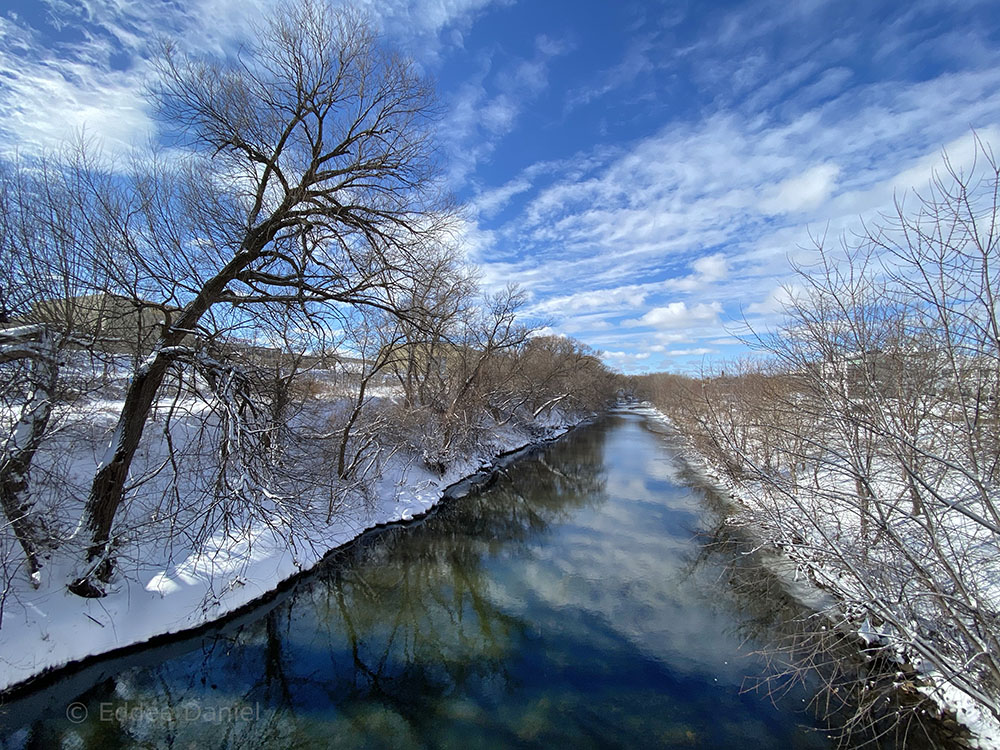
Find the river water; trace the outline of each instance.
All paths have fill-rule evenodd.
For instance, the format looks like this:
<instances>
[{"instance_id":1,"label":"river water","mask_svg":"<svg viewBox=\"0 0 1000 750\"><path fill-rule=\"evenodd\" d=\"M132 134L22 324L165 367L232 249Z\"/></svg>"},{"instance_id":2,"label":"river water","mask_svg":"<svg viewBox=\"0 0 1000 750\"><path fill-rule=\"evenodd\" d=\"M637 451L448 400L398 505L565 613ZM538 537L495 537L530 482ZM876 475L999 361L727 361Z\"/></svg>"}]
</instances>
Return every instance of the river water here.
<instances>
[{"instance_id":1,"label":"river water","mask_svg":"<svg viewBox=\"0 0 1000 750\"><path fill-rule=\"evenodd\" d=\"M806 748L831 747L804 707L810 695L795 688L776 701L752 686L768 674L766 663L755 653L798 611L724 524L725 505L689 482L664 436L641 414L623 409L512 465L498 482L483 493L446 502L425 520L367 535L328 561L279 599L202 636L133 654L71 674L47 689L0 708L2 747L87 748L250 748L589 747Z\"/></svg>"}]
</instances>

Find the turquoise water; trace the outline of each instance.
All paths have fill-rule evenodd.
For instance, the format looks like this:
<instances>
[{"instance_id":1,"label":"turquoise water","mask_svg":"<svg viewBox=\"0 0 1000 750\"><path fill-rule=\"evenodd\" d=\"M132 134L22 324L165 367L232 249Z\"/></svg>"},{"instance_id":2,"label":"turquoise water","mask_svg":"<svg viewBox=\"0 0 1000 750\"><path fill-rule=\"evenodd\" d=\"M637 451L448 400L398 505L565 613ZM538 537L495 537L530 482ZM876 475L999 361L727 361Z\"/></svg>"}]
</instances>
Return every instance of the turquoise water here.
<instances>
[{"instance_id":1,"label":"turquoise water","mask_svg":"<svg viewBox=\"0 0 1000 750\"><path fill-rule=\"evenodd\" d=\"M810 696L793 690L778 701L748 688L767 673L765 663L752 655L794 611L763 569L747 569L749 559L727 530L720 503L688 485L668 446L640 415L622 411L514 464L487 492L448 502L424 521L370 535L325 564L280 600L208 635L97 666L9 707L1 717L3 747L298 748L600 747L807 748L830 746L801 707Z\"/></svg>"}]
</instances>

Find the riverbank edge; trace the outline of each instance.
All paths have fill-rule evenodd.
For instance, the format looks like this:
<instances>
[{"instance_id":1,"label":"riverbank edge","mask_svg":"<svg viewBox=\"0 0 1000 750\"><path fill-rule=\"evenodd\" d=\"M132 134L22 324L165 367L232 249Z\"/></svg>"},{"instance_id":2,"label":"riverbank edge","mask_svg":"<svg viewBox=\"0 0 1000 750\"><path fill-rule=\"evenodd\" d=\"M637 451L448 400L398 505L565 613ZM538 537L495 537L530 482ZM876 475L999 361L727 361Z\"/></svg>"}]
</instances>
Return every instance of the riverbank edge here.
<instances>
[{"instance_id":1,"label":"riverbank edge","mask_svg":"<svg viewBox=\"0 0 1000 750\"><path fill-rule=\"evenodd\" d=\"M670 437L676 439L675 455L703 484L736 508L752 511L751 505L747 498L750 488L728 476L724 470L699 451L667 415L650 402L642 402L636 407L663 424L669 431ZM976 750L1000 750L1000 737L980 733L976 727L964 722L955 710L935 699L933 694L924 694L939 708L940 714L936 719L957 744ZM810 571L809 584L814 590L833 598L837 605L844 603L843 594L834 588L822 585L813 578ZM848 635L856 636L858 640L858 657L863 659L863 639L857 631L848 630L828 616L828 621ZM915 671L908 671L907 679L925 687L932 693L935 686ZM741 526L761 544L768 544L769 540L756 529L751 522ZM774 554L790 566L798 566L784 548L774 548ZM814 606L809 601L797 596L799 603L818 614L824 614L822 610ZM785 571L774 569L773 562L765 560L764 564L770 565L774 573L783 581L788 577Z\"/></svg>"},{"instance_id":2,"label":"riverbank edge","mask_svg":"<svg viewBox=\"0 0 1000 750\"><path fill-rule=\"evenodd\" d=\"M0 707L7 702L18 700L44 689L77 672L98 665L102 662L126 657L149 648L165 646L196 637L246 616L252 611L265 606L290 591L322 565L374 534L380 533L386 529L418 525L435 512L445 503L482 492L495 482L504 469L549 445L561 440L575 431L596 421L602 416L599 412L552 429L550 434L532 439L525 443L496 452L489 464L458 478L441 488L436 500L418 514L375 523L361 530L351 538L328 549L312 563L277 581L263 593L234 607L191 626L176 630L169 630L107 650L48 666L27 677L0 688Z\"/></svg>"}]
</instances>

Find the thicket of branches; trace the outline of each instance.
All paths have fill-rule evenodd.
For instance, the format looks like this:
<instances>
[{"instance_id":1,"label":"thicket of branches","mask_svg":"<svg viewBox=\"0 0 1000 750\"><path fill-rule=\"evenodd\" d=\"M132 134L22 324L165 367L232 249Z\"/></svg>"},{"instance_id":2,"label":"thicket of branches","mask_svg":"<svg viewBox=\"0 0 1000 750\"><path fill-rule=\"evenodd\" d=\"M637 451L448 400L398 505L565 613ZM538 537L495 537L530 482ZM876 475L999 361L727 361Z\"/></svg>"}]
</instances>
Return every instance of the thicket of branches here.
<instances>
[{"instance_id":1,"label":"thicket of branches","mask_svg":"<svg viewBox=\"0 0 1000 750\"><path fill-rule=\"evenodd\" d=\"M621 377L609 371L589 348L560 336L539 336L517 318L524 296L515 286L484 295L466 267L455 264L452 254L443 251L427 261L426 274L407 298L411 310L422 309L423 313L404 317L372 309L349 325L347 337L353 349L363 354L352 372L350 397L331 423L336 441L336 472L344 480L363 473L386 445L419 457L424 466L440 472L461 457L492 451L494 431L510 426L529 431L540 428L550 414L579 415L598 411L615 399ZM388 392L399 394L394 400L379 399L376 394Z\"/></svg>"},{"instance_id":2,"label":"thicket of branches","mask_svg":"<svg viewBox=\"0 0 1000 750\"><path fill-rule=\"evenodd\" d=\"M1000 326L996 301L1000 255L1000 171L988 148L979 143L976 165L962 172L948 163L927 189L898 202L896 212L834 249L820 241L812 264L798 268L799 283L777 331L751 333L750 342L763 356L695 377L652 375L640 385L710 461L752 489L754 519L821 584L839 594L844 604L830 616L863 639L871 663L846 686L857 708L847 727L911 731L928 708L919 700L902 709L892 694L915 675L933 673L929 694L942 682L971 698L984 712L1000 719L1000 372Z\"/></svg>"},{"instance_id":3,"label":"thicket of branches","mask_svg":"<svg viewBox=\"0 0 1000 750\"><path fill-rule=\"evenodd\" d=\"M22 571L36 583L52 549L76 549L81 561L69 587L81 596L101 596L141 539L190 550L214 535L237 539L255 524L271 525L279 536L320 517L327 523L350 492L360 492L391 450L410 450L435 469L476 446L485 430L514 421L526 424L558 405L580 409L599 408L614 390L611 376L589 352L566 340L538 338L515 317L523 299L515 288L484 297L451 238L455 209L440 189L430 126L436 111L431 89L407 61L385 47L359 14L304 0L274 15L235 59L201 58L162 41L155 55L157 75L149 89L167 149L115 164L86 142L49 157L0 163L0 497L3 513L3 598ZM79 460L80 444L98 444L92 463Z\"/></svg>"}]
</instances>

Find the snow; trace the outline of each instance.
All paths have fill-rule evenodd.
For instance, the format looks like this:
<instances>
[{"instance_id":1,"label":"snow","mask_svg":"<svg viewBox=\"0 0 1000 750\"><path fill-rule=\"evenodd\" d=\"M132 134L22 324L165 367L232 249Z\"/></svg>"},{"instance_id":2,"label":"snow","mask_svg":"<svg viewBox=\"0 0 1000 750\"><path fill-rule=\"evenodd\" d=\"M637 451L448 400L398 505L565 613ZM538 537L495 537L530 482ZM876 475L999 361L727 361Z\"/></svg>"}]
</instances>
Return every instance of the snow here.
<instances>
[{"instance_id":1,"label":"snow","mask_svg":"<svg viewBox=\"0 0 1000 750\"><path fill-rule=\"evenodd\" d=\"M16 575L3 606L0 624L0 690L5 690L43 672L88 657L149 640L155 636L186 631L225 616L271 592L284 581L314 566L328 553L375 526L417 518L439 503L450 486L494 464L499 455L562 434L581 420L550 413L523 430L506 425L493 429L477 451L451 463L441 475L429 470L414 456L393 455L383 467L369 494L344 499L330 519L302 529L288 525L279 500L273 500L271 514L246 517L227 531L215 531L195 547L185 546L183 533L165 545L134 538L126 541L118 555L120 570L105 598L85 599L68 592L65 584L74 577L79 558L67 553L53 555L34 582ZM118 435L108 435L109 421L122 403L103 399L74 407L76 427L98 433L94 442L81 441L78 435L58 439L49 447L49 459L67 462L69 480L84 489L107 445L116 446ZM198 403L185 404L188 422L171 425L171 434L180 442L198 421ZM60 501L79 512L80 498ZM151 466L163 460L151 452L146 461ZM135 514L142 510L142 494L133 504ZM202 477L184 477L192 489ZM82 535L67 534L67 538L83 544Z\"/></svg>"},{"instance_id":2,"label":"snow","mask_svg":"<svg viewBox=\"0 0 1000 750\"><path fill-rule=\"evenodd\" d=\"M687 463L708 484L714 486L728 498L764 539L771 538L780 544L782 567L793 570L795 583L821 589L806 604L816 611L834 612L837 607L841 621L851 602L863 601L872 592L860 589L858 572L834 569L823 550L858 533L858 517L845 509L829 508L837 493L810 492L799 484L795 497L782 496L753 480L735 481L689 444L679 446ZM971 733L971 745L982 750L1000 750L1000 723L982 704L948 681L932 662L911 650L909 644L903 644L889 622L876 627L866 615L853 623L859 640L867 646L881 646L893 653L896 661L910 666L921 678L920 691L933 700L941 711L951 712ZM946 515L946 539L974 564L969 565L968 580L978 593L980 606L1000 608L1000 561L996 556L996 540L981 533L990 527L978 522L967 513ZM800 523L794 523L795 517L812 504L822 507L837 525L827 531L810 527L803 517ZM647 402L637 409L650 420L662 424L667 432L680 436L669 417ZM895 527L902 538L920 539L917 534L908 535L903 525L914 523L913 519L904 517ZM826 487L842 479L828 474L817 484ZM947 489L947 496L963 497L961 487L953 486ZM787 572L781 577L787 582L793 581Z\"/></svg>"},{"instance_id":3,"label":"snow","mask_svg":"<svg viewBox=\"0 0 1000 750\"><path fill-rule=\"evenodd\" d=\"M98 465L97 470L100 471L108 467L114 458L114 456L122 441L122 426L118 425L108 442L104 455Z\"/></svg>"},{"instance_id":4,"label":"snow","mask_svg":"<svg viewBox=\"0 0 1000 750\"><path fill-rule=\"evenodd\" d=\"M932 699L943 709L953 713L957 721L965 726L971 734L969 745L978 750L995 750L1000 747L1000 726L992 716L988 715L967 695L946 682L939 680L917 688L923 693Z\"/></svg>"}]
</instances>

